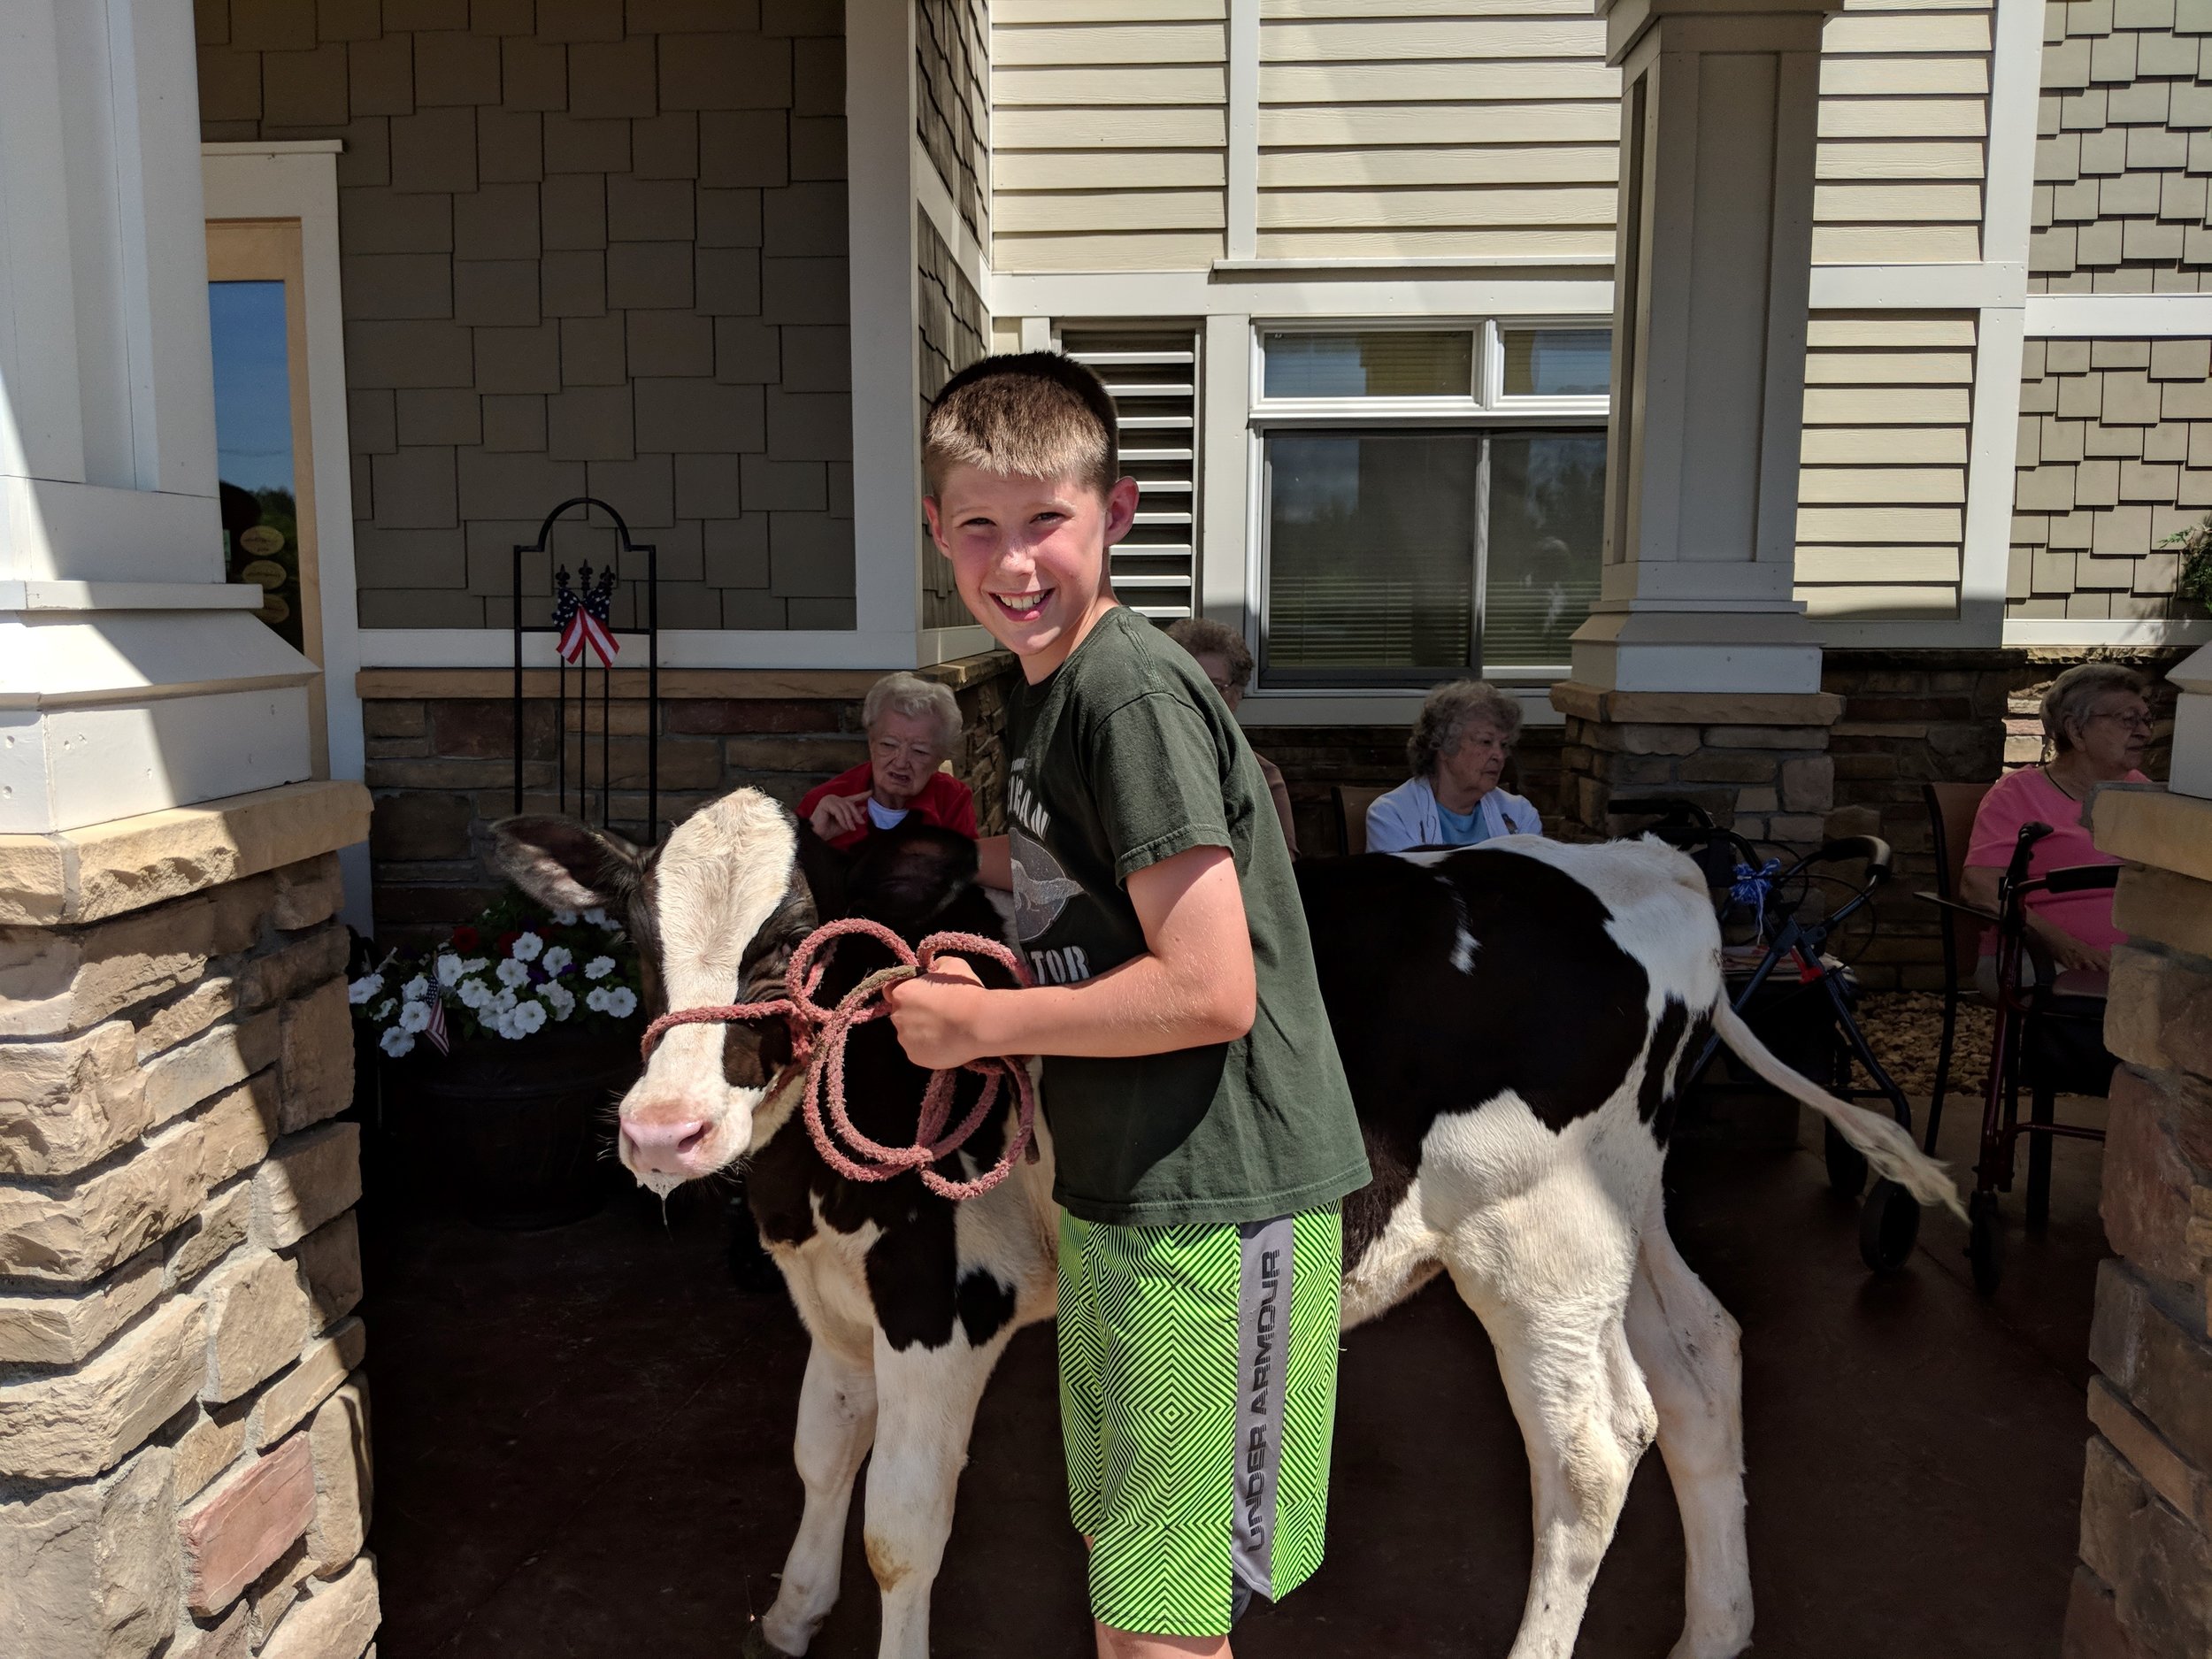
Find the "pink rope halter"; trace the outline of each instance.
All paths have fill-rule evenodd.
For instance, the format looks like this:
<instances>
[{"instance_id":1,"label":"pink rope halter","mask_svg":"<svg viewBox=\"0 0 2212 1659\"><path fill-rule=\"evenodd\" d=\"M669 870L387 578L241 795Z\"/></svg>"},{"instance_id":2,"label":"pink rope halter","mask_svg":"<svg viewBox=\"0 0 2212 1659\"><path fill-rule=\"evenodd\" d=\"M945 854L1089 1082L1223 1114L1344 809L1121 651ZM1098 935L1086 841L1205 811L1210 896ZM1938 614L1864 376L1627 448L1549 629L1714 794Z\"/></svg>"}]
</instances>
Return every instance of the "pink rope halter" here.
<instances>
[{"instance_id":1,"label":"pink rope halter","mask_svg":"<svg viewBox=\"0 0 2212 1659\"><path fill-rule=\"evenodd\" d=\"M806 1078L801 1109L810 1134L822 1159L845 1179L879 1183L912 1169L930 1191L956 1201L978 1197L1002 1182L1032 1146L1037 1102L1024 1056L985 1056L956 1068L933 1071L923 1097L916 1141L906 1147L884 1146L864 1134L852 1124L845 1100L846 1046L855 1027L888 1015L885 995L891 986L929 972L939 956L950 951L984 956L1008 968L1024 987L1033 983L1020 957L1001 941L957 931L932 933L912 949L892 930L867 918L847 918L818 926L794 951L787 970L787 995L757 1002L686 1009L661 1015L647 1027L640 1048L648 1059L666 1030L683 1025L785 1018L789 1025L795 1059L769 1083L772 1094L802 1065ZM1004 1080L1010 1080L1018 1107L1017 1130L996 1163L971 1181L948 1180L931 1166L964 1145L991 1116ZM848 933L869 937L893 953L895 964L867 976L831 1007L813 1000L826 966L814 958ZM957 1125L947 1129L961 1070L977 1072L986 1079L977 1103Z\"/></svg>"}]
</instances>

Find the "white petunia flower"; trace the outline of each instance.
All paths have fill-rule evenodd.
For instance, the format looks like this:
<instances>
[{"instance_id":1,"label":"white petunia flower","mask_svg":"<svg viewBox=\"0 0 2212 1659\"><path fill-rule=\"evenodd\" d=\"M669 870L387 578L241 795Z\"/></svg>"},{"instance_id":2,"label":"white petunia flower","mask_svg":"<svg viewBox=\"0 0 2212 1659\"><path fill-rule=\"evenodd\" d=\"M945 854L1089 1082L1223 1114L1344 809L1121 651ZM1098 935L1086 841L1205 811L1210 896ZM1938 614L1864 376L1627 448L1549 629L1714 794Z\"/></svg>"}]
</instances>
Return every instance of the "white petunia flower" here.
<instances>
[{"instance_id":1,"label":"white petunia flower","mask_svg":"<svg viewBox=\"0 0 2212 1659\"><path fill-rule=\"evenodd\" d=\"M380 1038L380 1045L385 1053L391 1057L401 1057L411 1052L417 1041L412 1033L396 1025L386 1030Z\"/></svg>"},{"instance_id":2,"label":"white petunia flower","mask_svg":"<svg viewBox=\"0 0 2212 1659\"><path fill-rule=\"evenodd\" d=\"M589 991L585 999L586 1007L593 1012L606 1012L609 987L598 987Z\"/></svg>"},{"instance_id":3,"label":"white petunia flower","mask_svg":"<svg viewBox=\"0 0 2212 1659\"><path fill-rule=\"evenodd\" d=\"M436 976L441 986L450 987L458 982L464 969L463 960L456 954L445 953L439 956L435 964Z\"/></svg>"},{"instance_id":4,"label":"white petunia flower","mask_svg":"<svg viewBox=\"0 0 2212 1659\"><path fill-rule=\"evenodd\" d=\"M352 1005L358 1006L367 1003L384 988L385 980L382 973L372 972L349 985L349 1001Z\"/></svg>"},{"instance_id":5,"label":"white petunia flower","mask_svg":"<svg viewBox=\"0 0 2212 1659\"><path fill-rule=\"evenodd\" d=\"M426 998L429 990L429 982L426 977L419 973L408 980L401 988L401 997L410 1002L417 1002Z\"/></svg>"},{"instance_id":6,"label":"white petunia flower","mask_svg":"<svg viewBox=\"0 0 2212 1659\"><path fill-rule=\"evenodd\" d=\"M548 974L557 975L572 963L572 955L566 947L557 945L545 950L541 964Z\"/></svg>"},{"instance_id":7,"label":"white petunia flower","mask_svg":"<svg viewBox=\"0 0 2212 1659\"><path fill-rule=\"evenodd\" d=\"M588 979L598 980L605 978L615 970L616 963L611 956L603 955L594 958L584 965L583 973Z\"/></svg>"},{"instance_id":8,"label":"white petunia flower","mask_svg":"<svg viewBox=\"0 0 2212 1659\"><path fill-rule=\"evenodd\" d=\"M511 957L499 963L495 971L497 978L503 985L512 987L525 984L528 981L528 971L525 964Z\"/></svg>"},{"instance_id":9,"label":"white petunia flower","mask_svg":"<svg viewBox=\"0 0 2212 1659\"><path fill-rule=\"evenodd\" d=\"M611 922L603 908L594 907L583 912L582 921L606 931L618 925Z\"/></svg>"},{"instance_id":10,"label":"white petunia flower","mask_svg":"<svg viewBox=\"0 0 2212 1659\"><path fill-rule=\"evenodd\" d=\"M457 994L464 1005L473 1010L482 1010L493 999L493 993L482 979L472 978L462 981L457 988Z\"/></svg>"},{"instance_id":11,"label":"white petunia flower","mask_svg":"<svg viewBox=\"0 0 2212 1659\"><path fill-rule=\"evenodd\" d=\"M517 961L526 963L536 959L544 949L544 942L541 937L534 933L524 932L518 936L511 949L511 956Z\"/></svg>"},{"instance_id":12,"label":"white petunia flower","mask_svg":"<svg viewBox=\"0 0 2212 1659\"><path fill-rule=\"evenodd\" d=\"M386 998L383 1002L372 1011L371 1018L373 1022L381 1024L389 1020L397 1003L396 998Z\"/></svg>"},{"instance_id":13,"label":"white petunia flower","mask_svg":"<svg viewBox=\"0 0 2212 1659\"><path fill-rule=\"evenodd\" d=\"M618 987L608 990L605 1009L611 1016L618 1019L626 1018L634 1011L638 1004L637 994L626 987Z\"/></svg>"},{"instance_id":14,"label":"white petunia flower","mask_svg":"<svg viewBox=\"0 0 2212 1659\"><path fill-rule=\"evenodd\" d=\"M503 1017L511 1012L518 1004L517 992L511 987L502 989L489 1005L494 1013Z\"/></svg>"},{"instance_id":15,"label":"white petunia flower","mask_svg":"<svg viewBox=\"0 0 2212 1659\"><path fill-rule=\"evenodd\" d=\"M489 965L488 958L479 956L465 960L462 964L462 972L466 973L480 972Z\"/></svg>"},{"instance_id":16,"label":"white petunia flower","mask_svg":"<svg viewBox=\"0 0 2212 1659\"><path fill-rule=\"evenodd\" d=\"M517 1037L530 1034L543 1027L547 1021L547 1014L544 1006L534 999L519 1002L509 1018L509 1023Z\"/></svg>"},{"instance_id":17,"label":"white petunia flower","mask_svg":"<svg viewBox=\"0 0 2212 1659\"><path fill-rule=\"evenodd\" d=\"M576 1004L576 995L565 987L556 983L549 983L539 989L539 997L551 1008L557 1019L565 1021L573 1014Z\"/></svg>"},{"instance_id":18,"label":"white petunia flower","mask_svg":"<svg viewBox=\"0 0 2212 1659\"><path fill-rule=\"evenodd\" d=\"M419 1033L426 1029L430 1024L431 1010L426 1002L411 1001L405 1003L400 1011L397 1029L409 1033Z\"/></svg>"},{"instance_id":19,"label":"white petunia flower","mask_svg":"<svg viewBox=\"0 0 2212 1659\"><path fill-rule=\"evenodd\" d=\"M551 912L551 918L557 926L566 927L575 926L579 919L579 913L572 910L558 910Z\"/></svg>"}]
</instances>

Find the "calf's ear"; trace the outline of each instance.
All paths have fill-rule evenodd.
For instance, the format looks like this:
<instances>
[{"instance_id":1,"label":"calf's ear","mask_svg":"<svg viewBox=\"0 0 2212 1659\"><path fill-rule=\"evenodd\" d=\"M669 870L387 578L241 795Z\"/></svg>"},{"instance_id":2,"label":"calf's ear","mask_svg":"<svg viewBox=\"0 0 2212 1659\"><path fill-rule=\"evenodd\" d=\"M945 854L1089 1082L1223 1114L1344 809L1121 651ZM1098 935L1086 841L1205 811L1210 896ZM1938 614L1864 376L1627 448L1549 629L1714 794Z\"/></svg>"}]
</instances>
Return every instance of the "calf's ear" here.
<instances>
[{"instance_id":1,"label":"calf's ear","mask_svg":"<svg viewBox=\"0 0 2212 1659\"><path fill-rule=\"evenodd\" d=\"M537 902L558 910L625 905L641 881L648 856L618 834L588 826L566 816L524 816L503 819L493 825L493 861L499 872Z\"/></svg>"}]
</instances>

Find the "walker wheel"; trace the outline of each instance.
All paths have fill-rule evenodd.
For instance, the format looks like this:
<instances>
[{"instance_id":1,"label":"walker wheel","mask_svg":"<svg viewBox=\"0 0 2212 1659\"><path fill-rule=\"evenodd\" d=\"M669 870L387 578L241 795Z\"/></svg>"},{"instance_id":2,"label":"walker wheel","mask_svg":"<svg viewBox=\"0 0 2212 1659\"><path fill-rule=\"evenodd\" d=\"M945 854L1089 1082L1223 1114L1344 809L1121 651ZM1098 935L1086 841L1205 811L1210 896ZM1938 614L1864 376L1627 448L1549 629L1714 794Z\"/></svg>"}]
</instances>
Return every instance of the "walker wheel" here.
<instances>
[{"instance_id":1,"label":"walker wheel","mask_svg":"<svg viewBox=\"0 0 2212 1659\"><path fill-rule=\"evenodd\" d=\"M1829 1180L1833 1191L1845 1197L1856 1198L1865 1187L1869 1167L1866 1158L1842 1136L1832 1124L1824 1126L1824 1155Z\"/></svg>"},{"instance_id":2,"label":"walker wheel","mask_svg":"<svg viewBox=\"0 0 2212 1659\"><path fill-rule=\"evenodd\" d=\"M1903 1267L1910 1257L1919 1229L1922 1208L1901 1184L1886 1179L1877 1181L1861 1210L1859 1237L1862 1257L1869 1270L1878 1274L1892 1274Z\"/></svg>"},{"instance_id":3,"label":"walker wheel","mask_svg":"<svg viewBox=\"0 0 2212 1659\"><path fill-rule=\"evenodd\" d=\"M1995 1294L2003 1273L2003 1248L1995 1193L1977 1191L1969 1197L1970 1236L1968 1252L1975 1289L1985 1296Z\"/></svg>"}]
</instances>

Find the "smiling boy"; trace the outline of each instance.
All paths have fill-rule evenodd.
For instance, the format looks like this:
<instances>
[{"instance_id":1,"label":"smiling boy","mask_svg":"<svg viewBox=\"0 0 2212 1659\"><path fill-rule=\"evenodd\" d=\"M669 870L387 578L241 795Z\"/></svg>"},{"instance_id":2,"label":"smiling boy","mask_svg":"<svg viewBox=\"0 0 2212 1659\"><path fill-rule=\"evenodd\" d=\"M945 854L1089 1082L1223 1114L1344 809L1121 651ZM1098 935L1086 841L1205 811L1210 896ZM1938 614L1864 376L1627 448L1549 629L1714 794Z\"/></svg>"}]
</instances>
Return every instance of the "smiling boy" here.
<instances>
[{"instance_id":1,"label":"smiling boy","mask_svg":"<svg viewBox=\"0 0 2212 1659\"><path fill-rule=\"evenodd\" d=\"M946 1067L987 1053L1045 1055L1044 1105L1055 1138L1061 1225L1059 1335L1063 1425L1074 1522L1092 1545L1089 1583L1099 1651L1116 1659L1228 1655L1227 1633L1252 1594L1279 1598L1309 1576L1322 1557L1337 1351L1340 1199L1369 1179L1359 1130L1327 1023L1287 853L1255 756L1193 658L1113 597L1106 558L1133 522L1139 487L1120 474L1114 405L1094 373L1057 353L986 358L948 383L924 426L925 513L966 605L1023 670L1010 707L1009 836L982 843L985 879L1010 887L1036 988L993 992L952 972L907 982L890 995L900 1039L917 1064Z\"/></svg>"}]
</instances>

